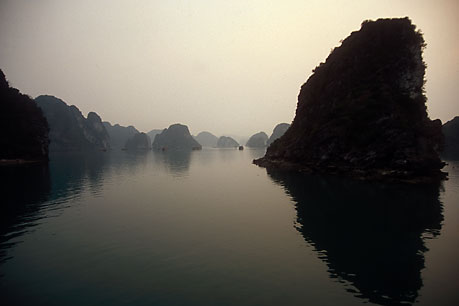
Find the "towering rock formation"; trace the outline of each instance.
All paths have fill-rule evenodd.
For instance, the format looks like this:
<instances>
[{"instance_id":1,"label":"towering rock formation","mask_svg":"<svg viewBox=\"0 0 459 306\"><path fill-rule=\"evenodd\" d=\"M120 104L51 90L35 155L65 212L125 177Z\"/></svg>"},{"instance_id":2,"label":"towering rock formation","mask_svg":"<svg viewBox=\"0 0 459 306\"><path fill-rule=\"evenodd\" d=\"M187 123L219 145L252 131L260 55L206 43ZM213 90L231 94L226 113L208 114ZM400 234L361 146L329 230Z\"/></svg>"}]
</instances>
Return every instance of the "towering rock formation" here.
<instances>
[{"instance_id":1,"label":"towering rock formation","mask_svg":"<svg viewBox=\"0 0 459 306\"><path fill-rule=\"evenodd\" d=\"M153 149L160 150L184 150L201 149L202 147L191 135L187 126L179 124L173 124L168 128L163 130L160 134L156 135L152 145Z\"/></svg>"},{"instance_id":2,"label":"towering rock formation","mask_svg":"<svg viewBox=\"0 0 459 306\"><path fill-rule=\"evenodd\" d=\"M36 98L35 101L42 110L48 122L50 129L49 137L50 139L50 151L66 151L105 150L110 148L110 141L109 136L100 118L96 113L90 112L86 120L80 111L75 105L69 106L63 101L53 96L43 95Z\"/></svg>"},{"instance_id":3,"label":"towering rock formation","mask_svg":"<svg viewBox=\"0 0 459 306\"><path fill-rule=\"evenodd\" d=\"M206 131L202 131L204 132L200 132L197 136L194 137L202 146L207 147L215 147L217 146L218 138L219 137L217 137L211 133Z\"/></svg>"},{"instance_id":4,"label":"towering rock formation","mask_svg":"<svg viewBox=\"0 0 459 306\"><path fill-rule=\"evenodd\" d=\"M217 147L220 148L231 148L238 147L239 145L239 143L232 138L230 137L225 136L221 136L218 140L217 143Z\"/></svg>"},{"instance_id":5,"label":"towering rock formation","mask_svg":"<svg viewBox=\"0 0 459 306\"><path fill-rule=\"evenodd\" d=\"M5 160L18 159L32 161L48 161L48 146L49 142L48 135L48 124L41 110L30 97L21 93L17 89L10 87L3 72L0 69L0 134L0 160L7 159Z\"/></svg>"},{"instance_id":6,"label":"towering rock formation","mask_svg":"<svg viewBox=\"0 0 459 306\"><path fill-rule=\"evenodd\" d=\"M125 145L126 150L134 151L143 150L147 150L151 149L151 143L150 138L147 134L142 132L143 133L138 133L136 134L132 137L128 139Z\"/></svg>"},{"instance_id":7,"label":"towering rock formation","mask_svg":"<svg viewBox=\"0 0 459 306\"><path fill-rule=\"evenodd\" d=\"M442 128L445 139L445 146L443 151L442 156L447 159L459 160L459 116L456 116L455 118L445 123Z\"/></svg>"},{"instance_id":8,"label":"towering rock formation","mask_svg":"<svg viewBox=\"0 0 459 306\"><path fill-rule=\"evenodd\" d=\"M301 88L295 118L291 126L283 136L269 147L265 156L254 163L263 166L290 167L332 173L339 173L367 179L391 179L414 182L425 181L441 177L443 164L439 158L442 143L441 120L430 121L427 114L423 89L425 65L422 59L422 52L425 45L422 35L407 17L400 19L380 19L376 21L365 21L359 31L353 33L331 52L326 61L318 66L308 80Z\"/></svg>"},{"instance_id":9,"label":"towering rock formation","mask_svg":"<svg viewBox=\"0 0 459 306\"><path fill-rule=\"evenodd\" d=\"M110 122L103 122L103 124L105 128L109 135L110 141L110 147L113 149L123 149L127 141L135 135L139 133L139 131L133 126L123 127L125 126L120 126L119 124L111 125Z\"/></svg>"},{"instance_id":10,"label":"towering rock formation","mask_svg":"<svg viewBox=\"0 0 459 306\"><path fill-rule=\"evenodd\" d=\"M281 123L277 125L276 126L273 131L267 142L267 146L271 145L274 141L282 136L283 136L290 126L290 124L286 123Z\"/></svg>"},{"instance_id":11,"label":"towering rock formation","mask_svg":"<svg viewBox=\"0 0 459 306\"><path fill-rule=\"evenodd\" d=\"M260 132L255 134L250 137L246 144L247 147L253 147L255 148L266 147L267 142L268 138L267 134L264 132Z\"/></svg>"}]
</instances>

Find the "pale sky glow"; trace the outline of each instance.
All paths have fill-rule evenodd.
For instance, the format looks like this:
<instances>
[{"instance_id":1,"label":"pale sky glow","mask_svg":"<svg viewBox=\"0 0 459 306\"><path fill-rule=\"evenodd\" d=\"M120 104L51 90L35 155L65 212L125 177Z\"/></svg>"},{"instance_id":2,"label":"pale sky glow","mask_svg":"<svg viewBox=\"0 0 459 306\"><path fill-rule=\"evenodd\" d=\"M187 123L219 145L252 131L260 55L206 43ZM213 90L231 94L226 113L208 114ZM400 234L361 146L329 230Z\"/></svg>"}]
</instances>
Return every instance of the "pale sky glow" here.
<instances>
[{"instance_id":1,"label":"pale sky glow","mask_svg":"<svg viewBox=\"0 0 459 306\"><path fill-rule=\"evenodd\" d=\"M78 107L86 116L89 111L95 111L105 120L123 125L133 125L142 131L165 127L178 122L188 125L193 134L206 130L218 135L231 134L247 136L263 130L269 135L276 123L293 121L300 86L307 80L315 66L326 59L331 49L339 45L339 41L360 28L361 21L386 17L408 17L423 31L427 46L423 57L428 66L426 91L430 118L439 118L444 122L459 114L459 0L358 1L233 0L95 1L0 1L0 66L12 86L33 97L43 94L54 95Z\"/></svg>"}]
</instances>

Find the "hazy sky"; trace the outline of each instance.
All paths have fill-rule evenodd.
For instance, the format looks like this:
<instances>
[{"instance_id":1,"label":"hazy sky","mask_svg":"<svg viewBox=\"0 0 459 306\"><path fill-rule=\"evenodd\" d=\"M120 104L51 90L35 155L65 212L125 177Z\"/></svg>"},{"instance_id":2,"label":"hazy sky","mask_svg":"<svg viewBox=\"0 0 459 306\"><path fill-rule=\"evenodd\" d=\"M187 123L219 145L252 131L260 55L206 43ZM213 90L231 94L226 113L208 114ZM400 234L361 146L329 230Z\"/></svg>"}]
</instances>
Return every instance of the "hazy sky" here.
<instances>
[{"instance_id":1,"label":"hazy sky","mask_svg":"<svg viewBox=\"0 0 459 306\"><path fill-rule=\"evenodd\" d=\"M207 130L219 136L224 134L249 135L262 130L269 134L277 123L293 121L300 86L307 80L313 68L326 59L331 49L339 45L339 41L360 28L360 24L367 19L409 16L422 32L427 43L424 58L428 66L426 90L430 117L446 121L459 114L459 0L314 1L306 0L247 0L81 1L42 1L0 1L0 66L13 86L33 97L43 94L55 95L70 104L75 104L86 116L89 111L96 111L104 120L123 125L134 125L142 131L165 127L178 122L188 125L193 134Z\"/></svg>"}]
</instances>

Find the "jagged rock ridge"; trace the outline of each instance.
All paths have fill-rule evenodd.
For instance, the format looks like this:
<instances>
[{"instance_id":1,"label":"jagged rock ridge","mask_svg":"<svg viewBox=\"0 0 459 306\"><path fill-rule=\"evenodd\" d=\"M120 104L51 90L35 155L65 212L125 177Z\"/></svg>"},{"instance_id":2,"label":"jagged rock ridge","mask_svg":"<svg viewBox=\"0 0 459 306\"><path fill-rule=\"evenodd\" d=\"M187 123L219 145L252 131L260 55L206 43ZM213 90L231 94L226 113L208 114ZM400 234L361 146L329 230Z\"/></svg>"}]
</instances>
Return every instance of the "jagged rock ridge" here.
<instances>
[{"instance_id":1,"label":"jagged rock ridge","mask_svg":"<svg viewBox=\"0 0 459 306\"><path fill-rule=\"evenodd\" d=\"M53 96L43 95L35 99L36 103L42 110L48 122L50 130L49 134L50 142L50 151L74 151L97 150L106 150L110 148L110 138L100 118L96 113L92 112L88 113L88 118L85 118L77 107L73 105L69 106L63 101Z\"/></svg>"},{"instance_id":2,"label":"jagged rock ridge","mask_svg":"<svg viewBox=\"0 0 459 306\"><path fill-rule=\"evenodd\" d=\"M130 126L126 127L116 124L112 126L110 122L103 122L103 124L105 128L109 135L110 141L110 147L113 149L119 149L124 148L125 145L127 141L135 135L139 133L139 132L134 126Z\"/></svg>"},{"instance_id":3,"label":"jagged rock ridge","mask_svg":"<svg viewBox=\"0 0 459 306\"><path fill-rule=\"evenodd\" d=\"M0 140L0 159L20 159L30 161L48 161L48 146L49 142L48 135L48 124L41 110L30 97L21 93L15 88L10 87L2 70L0 70L0 105L1 109L0 116L0 129L1 133Z\"/></svg>"},{"instance_id":4,"label":"jagged rock ridge","mask_svg":"<svg viewBox=\"0 0 459 306\"><path fill-rule=\"evenodd\" d=\"M290 124L286 123L281 123L275 126L277 127L274 128L272 133L267 142L267 146L268 146L276 140L282 136L283 136L290 126Z\"/></svg>"},{"instance_id":5,"label":"jagged rock ridge","mask_svg":"<svg viewBox=\"0 0 459 306\"><path fill-rule=\"evenodd\" d=\"M247 147L266 147L267 142L268 138L267 134L264 132L260 132L255 134L250 137L246 144Z\"/></svg>"},{"instance_id":6,"label":"jagged rock ridge","mask_svg":"<svg viewBox=\"0 0 459 306\"><path fill-rule=\"evenodd\" d=\"M295 118L291 126L283 136L269 147L264 158L255 161L257 165L299 168L304 170L346 174L361 178L388 179L415 181L423 181L442 176L440 169L444 166L439 158L442 142L441 124L440 120L431 121L428 117L425 104L426 100L423 89L425 65L422 59L422 51L425 46L422 35L407 17L399 19L380 19L376 21L365 21L359 31L353 33L331 52L325 63L321 63L300 90Z\"/></svg>"},{"instance_id":7,"label":"jagged rock ridge","mask_svg":"<svg viewBox=\"0 0 459 306\"><path fill-rule=\"evenodd\" d=\"M176 150L180 150L184 149L186 150L197 149L201 149L202 147L191 135L187 126L180 124L174 124L163 130L160 134L156 135L152 145L153 149L160 150L170 150L168 149Z\"/></svg>"}]
</instances>

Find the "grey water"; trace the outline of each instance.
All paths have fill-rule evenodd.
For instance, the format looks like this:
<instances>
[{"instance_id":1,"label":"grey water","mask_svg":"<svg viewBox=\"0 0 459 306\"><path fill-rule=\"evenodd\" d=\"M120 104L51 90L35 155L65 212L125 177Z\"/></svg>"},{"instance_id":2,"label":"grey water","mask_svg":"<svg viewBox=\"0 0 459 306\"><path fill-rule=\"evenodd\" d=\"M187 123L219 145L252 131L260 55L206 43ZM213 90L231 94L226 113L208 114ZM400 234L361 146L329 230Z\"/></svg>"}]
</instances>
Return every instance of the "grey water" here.
<instances>
[{"instance_id":1,"label":"grey water","mask_svg":"<svg viewBox=\"0 0 459 306\"><path fill-rule=\"evenodd\" d=\"M418 186L361 182L344 178L268 170L252 165L252 159L263 156L264 150L205 149L191 152L148 152L140 153L116 152L52 155L49 166L0 167L0 305L357 305L364 304L387 305L459 305L459 162L448 162L449 179L440 184Z\"/></svg>"}]
</instances>

